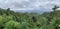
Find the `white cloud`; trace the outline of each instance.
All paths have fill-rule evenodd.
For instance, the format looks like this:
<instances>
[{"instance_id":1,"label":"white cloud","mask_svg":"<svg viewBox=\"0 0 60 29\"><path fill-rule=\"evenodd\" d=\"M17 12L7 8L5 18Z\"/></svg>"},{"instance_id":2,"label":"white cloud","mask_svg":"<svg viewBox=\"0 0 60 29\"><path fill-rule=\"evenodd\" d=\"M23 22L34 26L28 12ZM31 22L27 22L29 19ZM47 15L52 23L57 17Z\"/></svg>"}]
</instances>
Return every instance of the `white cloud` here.
<instances>
[{"instance_id":1,"label":"white cloud","mask_svg":"<svg viewBox=\"0 0 60 29\"><path fill-rule=\"evenodd\" d=\"M13 10L28 10L41 9L47 9L45 10L50 9L55 5L59 5L60 7L60 0L0 0L0 7L3 8L11 8Z\"/></svg>"}]
</instances>

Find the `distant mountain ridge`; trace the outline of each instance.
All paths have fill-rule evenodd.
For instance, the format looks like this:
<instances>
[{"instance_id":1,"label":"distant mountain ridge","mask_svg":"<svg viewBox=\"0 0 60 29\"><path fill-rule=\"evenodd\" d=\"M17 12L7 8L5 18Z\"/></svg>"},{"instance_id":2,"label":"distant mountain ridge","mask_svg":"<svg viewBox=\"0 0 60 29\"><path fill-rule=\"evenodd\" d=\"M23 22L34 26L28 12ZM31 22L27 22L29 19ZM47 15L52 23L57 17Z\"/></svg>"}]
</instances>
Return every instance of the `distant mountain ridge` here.
<instances>
[{"instance_id":1,"label":"distant mountain ridge","mask_svg":"<svg viewBox=\"0 0 60 29\"><path fill-rule=\"evenodd\" d=\"M36 13L43 12L51 12L51 10L13 10L16 12L32 12Z\"/></svg>"}]
</instances>

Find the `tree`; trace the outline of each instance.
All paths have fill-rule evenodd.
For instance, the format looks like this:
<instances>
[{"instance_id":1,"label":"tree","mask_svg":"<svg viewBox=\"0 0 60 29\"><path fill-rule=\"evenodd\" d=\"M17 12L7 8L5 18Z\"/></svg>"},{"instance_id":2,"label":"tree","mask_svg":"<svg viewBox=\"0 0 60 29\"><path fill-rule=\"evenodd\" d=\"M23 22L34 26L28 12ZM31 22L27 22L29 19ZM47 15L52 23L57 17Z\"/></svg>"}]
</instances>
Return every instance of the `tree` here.
<instances>
[{"instance_id":1,"label":"tree","mask_svg":"<svg viewBox=\"0 0 60 29\"><path fill-rule=\"evenodd\" d=\"M56 5L55 4L54 8L51 9L53 10L52 17L56 16L56 10L60 7Z\"/></svg>"},{"instance_id":2,"label":"tree","mask_svg":"<svg viewBox=\"0 0 60 29\"><path fill-rule=\"evenodd\" d=\"M6 27L3 29L20 29L21 28L21 24L18 22L14 21L10 20L12 21L7 22L4 27Z\"/></svg>"},{"instance_id":3,"label":"tree","mask_svg":"<svg viewBox=\"0 0 60 29\"><path fill-rule=\"evenodd\" d=\"M33 16L32 18L34 23L35 22L37 21L36 17Z\"/></svg>"},{"instance_id":4,"label":"tree","mask_svg":"<svg viewBox=\"0 0 60 29\"><path fill-rule=\"evenodd\" d=\"M51 9L55 12L55 11L60 7L55 5L54 8Z\"/></svg>"},{"instance_id":5,"label":"tree","mask_svg":"<svg viewBox=\"0 0 60 29\"><path fill-rule=\"evenodd\" d=\"M7 8L7 11L10 11L10 8Z\"/></svg>"},{"instance_id":6,"label":"tree","mask_svg":"<svg viewBox=\"0 0 60 29\"><path fill-rule=\"evenodd\" d=\"M6 15L10 15L10 8L7 8L7 10Z\"/></svg>"}]
</instances>

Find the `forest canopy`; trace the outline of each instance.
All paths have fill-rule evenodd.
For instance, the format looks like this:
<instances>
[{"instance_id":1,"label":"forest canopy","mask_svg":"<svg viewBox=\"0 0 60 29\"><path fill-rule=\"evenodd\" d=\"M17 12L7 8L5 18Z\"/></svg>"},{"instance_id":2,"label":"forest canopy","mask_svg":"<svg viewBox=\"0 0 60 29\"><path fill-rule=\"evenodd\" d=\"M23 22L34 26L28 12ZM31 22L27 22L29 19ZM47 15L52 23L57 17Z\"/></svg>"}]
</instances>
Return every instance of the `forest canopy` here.
<instances>
[{"instance_id":1,"label":"forest canopy","mask_svg":"<svg viewBox=\"0 0 60 29\"><path fill-rule=\"evenodd\" d=\"M60 29L60 10L56 10L60 7L55 5L52 9L54 11L48 12L44 12L43 14L31 13L24 13L11 11L10 8L4 9L0 8L0 29Z\"/></svg>"}]
</instances>

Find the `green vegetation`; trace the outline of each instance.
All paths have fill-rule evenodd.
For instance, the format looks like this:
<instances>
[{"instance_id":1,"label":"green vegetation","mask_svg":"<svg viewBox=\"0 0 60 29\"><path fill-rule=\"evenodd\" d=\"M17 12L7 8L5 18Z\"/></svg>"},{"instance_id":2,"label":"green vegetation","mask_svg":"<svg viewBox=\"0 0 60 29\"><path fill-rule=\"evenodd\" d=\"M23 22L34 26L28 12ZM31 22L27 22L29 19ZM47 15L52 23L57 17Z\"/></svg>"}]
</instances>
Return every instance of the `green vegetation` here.
<instances>
[{"instance_id":1,"label":"green vegetation","mask_svg":"<svg viewBox=\"0 0 60 29\"><path fill-rule=\"evenodd\" d=\"M0 29L60 29L60 11L57 10L59 7L55 5L54 8L51 9L54 11L50 12L46 12L42 14L39 14L35 13L37 14L31 13L23 13L11 11L10 8L6 9L1 9L0 7Z\"/></svg>"}]
</instances>

